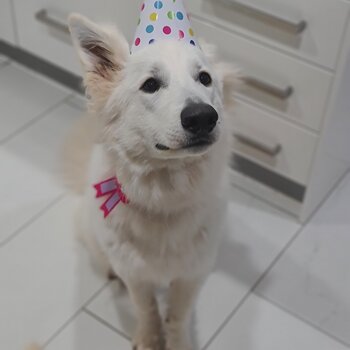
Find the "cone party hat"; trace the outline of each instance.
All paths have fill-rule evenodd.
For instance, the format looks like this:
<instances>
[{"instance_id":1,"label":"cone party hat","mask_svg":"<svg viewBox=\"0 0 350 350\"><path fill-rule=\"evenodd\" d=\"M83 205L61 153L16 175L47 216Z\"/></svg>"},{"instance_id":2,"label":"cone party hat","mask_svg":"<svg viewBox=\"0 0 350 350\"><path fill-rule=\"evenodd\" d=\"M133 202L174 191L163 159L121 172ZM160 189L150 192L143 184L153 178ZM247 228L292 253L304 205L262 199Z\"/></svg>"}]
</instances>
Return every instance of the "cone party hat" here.
<instances>
[{"instance_id":1,"label":"cone party hat","mask_svg":"<svg viewBox=\"0 0 350 350\"><path fill-rule=\"evenodd\" d=\"M131 51L132 54L160 40L174 40L183 41L191 45L198 46L190 21L189 17L186 11L182 0L163 0L159 1L151 0L145 0L141 7L141 13Z\"/></svg>"}]
</instances>

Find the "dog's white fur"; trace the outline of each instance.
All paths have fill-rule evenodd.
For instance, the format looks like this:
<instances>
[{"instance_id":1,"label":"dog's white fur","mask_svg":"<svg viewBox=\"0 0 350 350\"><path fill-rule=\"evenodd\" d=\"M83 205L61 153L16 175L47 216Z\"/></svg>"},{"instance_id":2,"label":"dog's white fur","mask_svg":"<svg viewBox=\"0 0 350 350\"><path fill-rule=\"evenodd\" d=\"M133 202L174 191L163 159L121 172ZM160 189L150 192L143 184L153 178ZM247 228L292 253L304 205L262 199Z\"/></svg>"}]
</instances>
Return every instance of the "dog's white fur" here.
<instances>
[{"instance_id":1,"label":"dog's white fur","mask_svg":"<svg viewBox=\"0 0 350 350\"><path fill-rule=\"evenodd\" d=\"M125 283L137 310L138 324L133 341L136 350L160 350L165 346L167 350L188 350L192 348L187 331L187 324L193 303L201 285L213 267L221 234L221 228L225 211L226 174L230 144L230 124L227 118L227 112L232 103L232 90L236 81L236 73L227 66L217 63L213 51L205 47L201 50L180 42L168 41L156 43L131 56L125 38L113 27L101 27L78 15L72 15L69 21L71 33L85 72L85 83L89 100L90 117L80 125L68 149L70 167L66 168L72 183L82 191L81 208L79 212L79 229L88 243L98 255L106 269L110 267ZM196 152L182 149L182 145L186 142L186 134L181 126L180 115L189 100L199 101L212 105L219 114L218 126L213 131L216 141L212 146ZM96 199L92 185L113 176L117 176L130 202L126 205L118 205L105 220L99 208L101 201ZM164 324L165 345L162 333L163 327L154 293L157 286L168 286L168 307ZM155 71L166 83L166 87L153 94L147 94L140 90L140 85ZM201 69L209 72L213 79L212 85L206 88L195 79ZM160 143L168 146L171 150L162 152L154 146Z\"/></svg>"}]
</instances>

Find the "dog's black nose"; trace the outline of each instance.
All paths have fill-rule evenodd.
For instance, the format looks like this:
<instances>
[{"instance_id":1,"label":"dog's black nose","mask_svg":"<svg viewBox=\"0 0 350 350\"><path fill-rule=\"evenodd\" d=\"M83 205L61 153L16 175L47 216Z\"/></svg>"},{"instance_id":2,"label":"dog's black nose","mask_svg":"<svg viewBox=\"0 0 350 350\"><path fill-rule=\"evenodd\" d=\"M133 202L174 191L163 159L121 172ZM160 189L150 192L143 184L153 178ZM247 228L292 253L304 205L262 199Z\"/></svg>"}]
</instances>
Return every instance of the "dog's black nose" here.
<instances>
[{"instance_id":1,"label":"dog's black nose","mask_svg":"<svg viewBox=\"0 0 350 350\"><path fill-rule=\"evenodd\" d=\"M212 132L216 125L218 120L218 114L214 108L210 105L203 103L191 103L182 110L181 117L181 121L183 128L193 134L208 133Z\"/></svg>"}]
</instances>

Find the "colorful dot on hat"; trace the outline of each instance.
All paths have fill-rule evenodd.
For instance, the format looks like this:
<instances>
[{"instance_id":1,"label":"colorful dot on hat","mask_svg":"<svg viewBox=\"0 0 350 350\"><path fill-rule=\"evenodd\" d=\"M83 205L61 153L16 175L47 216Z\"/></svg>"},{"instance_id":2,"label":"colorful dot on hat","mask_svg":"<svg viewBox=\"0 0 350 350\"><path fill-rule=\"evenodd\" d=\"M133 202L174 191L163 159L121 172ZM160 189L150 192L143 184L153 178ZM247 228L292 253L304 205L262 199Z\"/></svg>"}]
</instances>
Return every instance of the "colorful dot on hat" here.
<instances>
[{"instance_id":1,"label":"colorful dot on hat","mask_svg":"<svg viewBox=\"0 0 350 350\"><path fill-rule=\"evenodd\" d=\"M135 41L135 46L139 46L141 42L141 39L140 38L136 38Z\"/></svg>"},{"instance_id":2,"label":"colorful dot on hat","mask_svg":"<svg viewBox=\"0 0 350 350\"><path fill-rule=\"evenodd\" d=\"M150 19L152 21L157 21L158 17L158 14L154 12L152 14L151 12Z\"/></svg>"},{"instance_id":3,"label":"colorful dot on hat","mask_svg":"<svg viewBox=\"0 0 350 350\"><path fill-rule=\"evenodd\" d=\"M152 25L148 25L146 28L146 32L148 33L152 33L154 30L154 26Z\"/></svg>"},{"instance_id":4,"label":"colorful dot on hat","mask_svg":"<svg viewBox=\"0 0 350 350\"><path fill-rule=\"evenodd\" d=\"M171 34L171 28L168 26L164 26L163 29L164 34L168 35Z\"/></svg>"},{"instance_id":5,"label":"colorful dot on hat","mask_svg":"<svg viewBox=\"0 0 350 350\"><path fill-rule=\"evenodd\" d=\"M195 42L192 40L190 42L191 45L196 46Z\"/></svg>"},{"instance_id":6,"label":"colorful dot on hat","mask_svg":"<svg viewBox=\"0 0 350 350\"><path fill-rule=\"evenodd\" d=\"M143 11L145 7L145 3L144 2L141 6L141 11Z\"/></svg>"},{"instance_id":7,"label":"colorful dot on hat","mask_svg":"<svg viewBox=\"0 0 350 350\"><path fill-rule=\"evenodd\" d=\"M164 6L163 5L162 1L155 1L154 6L156 9L160 9Z\"/></svg>"},{"instance_id":8,"label":"colorful dot on hat","mask_svg":"<svg viewBox=\"0 0 350 350\"><path fill-rule=\"evenodd\" d=\"M167 15L169 19L173 20L175 18L175 14L174 11L168 11Z\"/></svg>"},{"instance_id":9,"label":"colorful dot on hat","mask_svg":"<svg viewBox=\"0 0 350 350\"><path fill-rule=\"evenodd\" d=\"M176 15L179 20L183 20L184 16L182 12L179 11L179 13L178 11Z\"/></svg>"},{"instance_id":10,"label":"colorful dot on hat","mask_svg":"<svg viewBox=\"0 0 350 350\"><path fill-rule=\"evenodd\" d=\"M184 38L185 34L182 30L179 30L179 39L183 39Z\"/></svg>"},{"instance_id":11,"label":"colorful dot on hat","mask_svg":"<svg viewBox=\"0 0 350 350\"><path fill-rule=\"evenodd\" d=\"M137 25L139 25L141 22L141 18L139 18L138 21Z\"/></svg>"},{"instance_id":12,"label":"colorful dot on hat","mask_svg":"<svg viewBox=\"0 0 350 350\"><path fill-rule=\"evenodd\" d=\"M149 39L149 44L153 44L155 41L155 39L151 39L150 41Z\"/></svg>"},{"instance_id":13,"label":"colorful dot on hat","mask_svg":"<svg viewBox=\"0 0 350 350\"><path fill-rule=\"evenodd\" d=\"M192 28L190 28L189 31L190 36L194 37L192 36L194 36L194 32Z\"/></svg>"}]
</instances>

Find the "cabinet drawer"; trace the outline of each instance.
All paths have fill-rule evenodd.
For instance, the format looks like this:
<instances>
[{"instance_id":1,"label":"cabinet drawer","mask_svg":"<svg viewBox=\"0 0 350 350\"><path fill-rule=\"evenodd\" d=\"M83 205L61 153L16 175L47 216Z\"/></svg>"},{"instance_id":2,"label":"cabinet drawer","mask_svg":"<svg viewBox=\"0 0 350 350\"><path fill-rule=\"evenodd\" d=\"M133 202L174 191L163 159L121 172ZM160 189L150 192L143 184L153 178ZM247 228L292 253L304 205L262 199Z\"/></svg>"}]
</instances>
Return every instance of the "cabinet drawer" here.
<instances>
[{"instance_id":1,"label":"cabinet drawer","mask_svg":"<svg viewBox=\"0 0 350 350\"><path fill-rule=\"evenodd\" d=\"M335 68L337 58L350 6L348 2L341 0L236 0L192 0L187 2L189 9L193 15L215 24L254 38L308 60L329 68Z\"/></svg>"},{"instance_id":2,"label":"cabinet drawer","mask_svg":"<svg viewBox=\"0 0 350 350\"><path fill-rule=\"evenodd\" d=\"M3 0L2 2L1 0L0 11L0 40L4 40L12 44L15 44L14 26L11 7L10 0Z\"/></svg>"},{"instance_id":3,"label":"cabinet drawer","mask_svg":"<svg viewBox=\"0 0 350 350\"><path fill-rule=\"evenodd\" d=\"M61 67L77 74L81 74L80 66L76 55L72 47L69 34L59 30L37 20L35 15L41 10L47 10L48 15L61 23L65 24L69 13L73 12L77 12L85 15L96 21L115 23L130 40L134 33L139 12L139 0L129 0L121 6L119 1L106 1L101 4L101 2L90 0L63 0L59 1L49 0L14 0L15 7L17 15L17 20L19 36L19 43L21 47Z\"/></svg>"},{"instance_id":4,"label":"cabinet drawer","mask_svg":"<svg viewBox=\"0 0 350 350\"><path fill-rule=\"evenodd\" d=\"M241 101L238 100L234 117L234 152L258 164L302 185L306 185L307 183L313 157L316 148L317 136L313 133L305 130L288 122L260 110Z\"/></svg>"},{"instance_id":5,"label":"cabinet drawer","mask_svg":"<svg viewBox=\"0 0 350 350\"><path fill-rule=\"evenodd\" d=\"M319 130L322 122L332 78L332 74L308 64L247 40L239 36L194 19L193 24L199 36L204 38L210 42L215 43L219 50L223 59L234 62L243 70L243 74L252 77L260 82L265 83L260 86L244 84L241 94L243 98L254 104L258 105L302 125L306 126L315 130ZM290 94L289 88L293 88Z\"/></svg>"}]
</instances>

